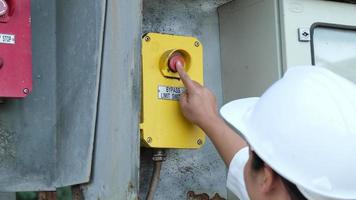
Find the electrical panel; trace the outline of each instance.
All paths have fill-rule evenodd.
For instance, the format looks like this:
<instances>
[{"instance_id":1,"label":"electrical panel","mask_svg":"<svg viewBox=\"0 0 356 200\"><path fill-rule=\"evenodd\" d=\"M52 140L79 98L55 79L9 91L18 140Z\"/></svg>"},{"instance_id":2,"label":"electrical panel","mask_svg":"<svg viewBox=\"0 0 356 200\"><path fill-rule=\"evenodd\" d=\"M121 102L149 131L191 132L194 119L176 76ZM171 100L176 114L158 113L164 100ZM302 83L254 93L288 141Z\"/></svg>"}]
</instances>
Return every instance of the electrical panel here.
<instances>
[{"instance_id":1,"label":"electrical panel","mask_svg":"<svg viewBox=\"0 0 356 200\"><path fill-rule=\"evenodd\" d=\"M32 91L32 61L31 38L31 8L30 0L0 0L0 98L19 98L27 96Z\"/></svg>"},{"instance_id":2,"label":"electrical panel","mask_svg":"<svg viewBox=\"0 0 356 200\"><path fill-rule=\"evenodd\" d=\"M310 0L239 0L230 2L218 8L219 16L221 59L224 101L228 102L236 99L254 96L259 96L276 81L291 67L303 65L316 65L328 68L356 83L356 72L355 68L356 58L355 48L356 18L356 5L334 1Z\"/></svg>"},{"instance_id":3,"label":"electrical panel","mask_svg":"<svg viewBox=\"0 0 356 200\"><path fill-rule=\"evenodd\" d=\"M184 69L191 78L201 84L203 84L203 49L202 44L195 38L191 37L154 33L147 33L142 40L142 100L141 129L141 139L143 146L154 148L199 148L205 143L205 136L201 129L186 120L180 111L179 102L179 98L181 94L185 89L183 84L176 70L176 64L179 60L184 66Z\"/></svg>"}]
</instances>

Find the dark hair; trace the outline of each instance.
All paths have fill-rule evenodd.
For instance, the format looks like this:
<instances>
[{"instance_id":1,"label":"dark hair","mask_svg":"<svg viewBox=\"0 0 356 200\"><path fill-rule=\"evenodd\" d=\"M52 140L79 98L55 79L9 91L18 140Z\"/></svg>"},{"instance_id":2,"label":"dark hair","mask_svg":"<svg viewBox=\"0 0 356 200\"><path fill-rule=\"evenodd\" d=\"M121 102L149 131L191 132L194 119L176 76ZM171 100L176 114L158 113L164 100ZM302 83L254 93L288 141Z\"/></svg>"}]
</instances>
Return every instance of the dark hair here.
<instances>
[{"instance_id":1,"label":"dark hair","mask_svg":"<svg viewBox=\"0 0 356 200\"><path fill-rule=\"evenodd\" d=\"M277 174L281 179L291 198L291 200L307 200L302 194L299 190L296 185L287 180L281 176L280 176ZM253 157L252 158L252 168L254 171L258 171L264 167L265 163L255 152L252 152Z\"/></svg>"}]
</instances>

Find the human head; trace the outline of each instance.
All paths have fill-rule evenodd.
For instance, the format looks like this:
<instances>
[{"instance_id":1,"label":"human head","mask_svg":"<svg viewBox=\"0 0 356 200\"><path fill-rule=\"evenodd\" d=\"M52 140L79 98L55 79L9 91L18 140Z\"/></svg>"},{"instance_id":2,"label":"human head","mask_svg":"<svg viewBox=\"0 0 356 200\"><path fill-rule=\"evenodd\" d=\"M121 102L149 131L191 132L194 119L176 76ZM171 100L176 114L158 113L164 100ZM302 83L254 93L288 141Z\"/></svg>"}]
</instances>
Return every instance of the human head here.
<instances>
[{"instance_id":1,"label":"human head","mask_svg":"<svg viewBox=\"0 0 356 200\"><path fill-rule=\"evenodd\" d=\"M291 67L286 73L283 78L270 87L260 98L249 98L237 100L227 104L219 111L224 119L233 127L239 131L256 153L264 162L266 171L272 170L282 178L280 182L284 179L296 185L298 189L307 199L320 200L356 200L356 173L349 173L356 168L356 161L351 159L356 153L356 122L356 85L350 81L322 67L316 66L302 66L300 67ZM252 169L246 166L246 170ZM244 173L250 175L254 173ZM264 173L268 175L273 173Z\"/></svg>"},{"instance_id":2,"label":"human head","mask_svg":"<svg viewBox=\"0 0 356 200\"><path fill-rule=\"evenodd\" d=\"M245 180L250 199L257 200L275 199L280 198L294 200L307 200L299 190L296 185L287 180L281 176L277 173L260 158L255 152L250 150L249 152L250 156L245 168L244 175L245 173Z\"/></svg>"}]
</instances>

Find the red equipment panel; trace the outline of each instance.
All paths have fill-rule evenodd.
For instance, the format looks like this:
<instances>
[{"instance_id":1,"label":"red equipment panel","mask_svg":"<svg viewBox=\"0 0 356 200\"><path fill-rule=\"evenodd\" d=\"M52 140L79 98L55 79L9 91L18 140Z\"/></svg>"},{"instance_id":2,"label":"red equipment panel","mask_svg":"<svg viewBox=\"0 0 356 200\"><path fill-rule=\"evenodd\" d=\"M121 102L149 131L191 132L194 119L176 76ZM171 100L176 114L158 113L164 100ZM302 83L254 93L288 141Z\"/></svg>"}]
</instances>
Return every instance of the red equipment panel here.
<instances>
[{"instance_id":1,"label":"red equipment panel","mask_svg":"<svg viewBox=\"0 0 356 200\"><path fill-rule=\"evenodd\" d=\"M31 19L30 0L0 0L0 97L7 98L19 98L27 96L32 90L32 61L31 38Z\"/></svg>"}]
</instances>

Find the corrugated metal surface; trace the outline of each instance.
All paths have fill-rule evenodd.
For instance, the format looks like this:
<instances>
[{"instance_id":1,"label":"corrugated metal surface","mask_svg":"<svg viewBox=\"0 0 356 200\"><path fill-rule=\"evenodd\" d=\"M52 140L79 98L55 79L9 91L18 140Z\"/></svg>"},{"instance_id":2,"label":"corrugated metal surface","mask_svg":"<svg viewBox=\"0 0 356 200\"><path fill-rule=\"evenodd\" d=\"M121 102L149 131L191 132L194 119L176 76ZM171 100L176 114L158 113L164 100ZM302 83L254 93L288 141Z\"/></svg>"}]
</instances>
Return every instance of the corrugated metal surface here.
<instances>
[{"instance_id":1,"label":"corrugated metal surface","mask_svg":"<svg viewBox=\"0 0 356 200\"><path fill-rule=\"evenodd\" d=\"M57 130L56 139L56 151L57 155L56 162L55 186L61 186L72 185L89 181L90 176L96 118L98 92L101 61L102 41L104 25L105 1L69 0L71 1L56 1L57 8L56 33L57 33L56 44L57 49L56 54L57 63L56 72L56 102L57 108L56 115L56 126Z\"/></svg>"},{"instance_id":2,"label":"corrugated metal surface","mask_svg":"<svg viewBox=\"0 0 356 200\"><path fill-rule=\"evenodd\" d=\"M16 196L15 193L0 193L0 199L3 200L16 200Z\"/></svg>"},{"instance_id":3,"label":"corrugated metal surface","mask_svg":"<svg viewBox=\"0 0 356 200\"><path fill-rule=\"evenodd\" d=\"M140 69L141 15L141 0L107 0L106 24L103 54L98 111L92 180L90 184L84 188L84 193L85 199L92 200L137 199L138 183L139 153L139 128L140 94Z\"/></svg>"},{"instance_id":4,"label":"corrugated metal surface","mask_svg":"<svg viewBox=\"0 0 356 200\"><path fill-rule=\"evenodd\" d=\"M100 44L102 28L103 1L88 1L84 0L70 1L60 1L32 0L33 64L33 74L34 82L32 95L23 100L6 100L0 107L0 165L0 191L52 190L57 186L87 182L90 174L98 91Z\"/></svg>"}]
</instances>

